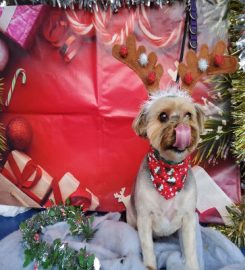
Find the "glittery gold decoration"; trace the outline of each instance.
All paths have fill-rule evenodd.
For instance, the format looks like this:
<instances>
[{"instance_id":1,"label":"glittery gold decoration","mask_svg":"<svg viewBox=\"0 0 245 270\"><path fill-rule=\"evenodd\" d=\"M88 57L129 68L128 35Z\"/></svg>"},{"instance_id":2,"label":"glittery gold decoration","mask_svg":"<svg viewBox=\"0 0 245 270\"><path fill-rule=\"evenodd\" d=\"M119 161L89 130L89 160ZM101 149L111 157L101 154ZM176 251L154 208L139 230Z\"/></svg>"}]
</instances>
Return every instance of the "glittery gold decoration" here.
<instances>
[{"instance_id":1,"label":"glittery gold decoration","mask_svg":"<svg viewBox=\"0 0 245 270\"><path fill-rule=\"evenodd\" d=\"M233 125L233 129L234 139L232 145L233 152L238 160L243 163L245 159L245 74L243 70L239 69L235 73L231 75L231 85L232 83L231 99L233 110L232 109ZM237 42L245 29L245 25L240 16L245 12L245 5L238 0L231 0L230 3L230 11L228 16L229 20L229 38L231 46L231 53L239 57L241 50L237 48Z\"/></svg>"},{"instance_id":2,"label":"glittery gold decoration","mask_svg":"<svg viewBox=\"0 0 245 270\"><path fill-rule=\"evenodd\" d=\"M233 225L232 226L214 225L210 226L212 227L225 235L235 244L239 247L245 247L245 199L243 196L242 202L239 204L235 205L232 207L227 207L227 210L229 214L230 218L233 223Z\"/></svg>"}]
</instances>

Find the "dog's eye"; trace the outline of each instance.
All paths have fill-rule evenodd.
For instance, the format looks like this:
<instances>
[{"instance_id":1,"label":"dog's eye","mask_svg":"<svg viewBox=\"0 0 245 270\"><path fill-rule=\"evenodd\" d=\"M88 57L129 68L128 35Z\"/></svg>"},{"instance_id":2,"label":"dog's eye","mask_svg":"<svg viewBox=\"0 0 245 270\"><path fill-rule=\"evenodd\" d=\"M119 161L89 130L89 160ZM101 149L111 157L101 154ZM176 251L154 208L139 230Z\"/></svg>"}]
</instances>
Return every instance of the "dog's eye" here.
<instances>
[{"instance_id":1,"label":"dog's eye","mask_svg":"<svg viewBox=\"0 0 245 270\"><path fill-rule=\"evenodd\" d=\"M186 118L187 116L190 120L192 118L192 114L189 112L188 111L185 115Z\"/></svg>"},{"instance_id":2,"label":"dog's eye","mask_svg":"<svg viewBox=\"0 0 245 270\"><path fill-rule=\"evenodd\" d=\"M168 120L168 115L164 112L162 112L159 116L159 121L163 123L163 122L167 122Z\"/></svg>"}]
</instances>

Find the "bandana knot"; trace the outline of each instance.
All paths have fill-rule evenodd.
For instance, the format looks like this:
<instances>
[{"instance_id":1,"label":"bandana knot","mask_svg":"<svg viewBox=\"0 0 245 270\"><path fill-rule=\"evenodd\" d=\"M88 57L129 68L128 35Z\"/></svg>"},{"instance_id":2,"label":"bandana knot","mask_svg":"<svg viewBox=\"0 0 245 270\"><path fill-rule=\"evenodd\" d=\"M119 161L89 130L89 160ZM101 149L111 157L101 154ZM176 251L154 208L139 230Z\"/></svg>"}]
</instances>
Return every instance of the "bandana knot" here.
<instances>
[{"instance_id":1,"label":"bandana knot","mask_svg":"<svg viewBox=\"0 0 245 270\"><path fill-rule=\"evenodd\" d=\"M160 156L157 150L151 148L148 154L148 165L150 173L150 177L153 184L158 192L167 200L173 198L184 186L186 179L187 179L190 157L188 157L180 163L174 164L169 164L165 162Z\"/></svg>"}]
</instances>

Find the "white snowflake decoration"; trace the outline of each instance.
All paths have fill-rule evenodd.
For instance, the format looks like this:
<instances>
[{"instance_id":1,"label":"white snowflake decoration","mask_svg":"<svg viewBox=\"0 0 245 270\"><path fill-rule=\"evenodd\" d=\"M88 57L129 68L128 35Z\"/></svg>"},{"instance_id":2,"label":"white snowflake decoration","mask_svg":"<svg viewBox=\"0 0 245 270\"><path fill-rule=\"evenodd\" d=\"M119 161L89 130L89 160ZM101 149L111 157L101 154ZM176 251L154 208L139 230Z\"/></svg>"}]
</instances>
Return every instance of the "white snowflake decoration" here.
<instances>
[{"instance_id":1,"label":"white snowflake decoration","mask_svg":"<svg viewBox=\"0 0 245 270\"><path fill-rule=\"evenodd\" d=\"M141 66L145 67L148 63L148 58L147 54L143 53L141 53L139 57L139 60L138 60Z\"/></svg>"}]
</instances>

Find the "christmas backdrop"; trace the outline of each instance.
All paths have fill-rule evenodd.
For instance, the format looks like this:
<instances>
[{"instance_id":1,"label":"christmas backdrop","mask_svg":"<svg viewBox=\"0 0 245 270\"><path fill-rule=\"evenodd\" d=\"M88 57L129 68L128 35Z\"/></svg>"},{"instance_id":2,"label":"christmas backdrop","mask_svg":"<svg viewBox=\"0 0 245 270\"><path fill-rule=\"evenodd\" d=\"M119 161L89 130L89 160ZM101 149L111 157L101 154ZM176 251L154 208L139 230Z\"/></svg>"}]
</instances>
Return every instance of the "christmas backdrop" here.
<instances>
[{"instance_id":1,"label":"christmas backdrop","mask_svg":"<svg viewBox=\"0 0 245 270\"><path fill-rule=\"evenodd\" d=\"M144 45L148 52L153 51L157 54L159 63L163 66L164 71L160 84L161 90L175 82L183 33L185 17L184 6L177 3L160 9L148 9L143 5L133 9L121 9L118 14L112 14L111 9L105 12L100 9L91 13L81 10L65 10L43 6L23 6L2 8L0 22L1 27L0 48L3 52L1 62L1 76L3 80L3 109L0 120L4 125L7 142L7 150L3 152L2 171L0 178L0 203L5 204L37 207L50 205L50 199L57 203L64 202L69 198L73 204L84 204L87 209L103 211L124 211L124 205L116 200L115 195L124 187L126 196L131 193L140 163L149 148L148 142L136 136L133 131L131 125L143 101L149 97L140 78L130 69L112 56L112 47L116 44L124 44L127 36L131 33L135 34L138 45ZM225 158L213 164L210 158L202 157L205 161L200 165L208 176L231 201L238 202L240 198L240 173L235 161L227 151ZM206 42L212 47L219 38L226 39L224 23L219 29L210 27L212 20L207 21L203 13L198 18L199 31L198 40L199 44ZM192 94L196 101L204 105L211 99L210 84L205 80L197 84ZM201 211L200 219L221 222L220 215L212 205Z\"/></svg>"}]
</instances>

